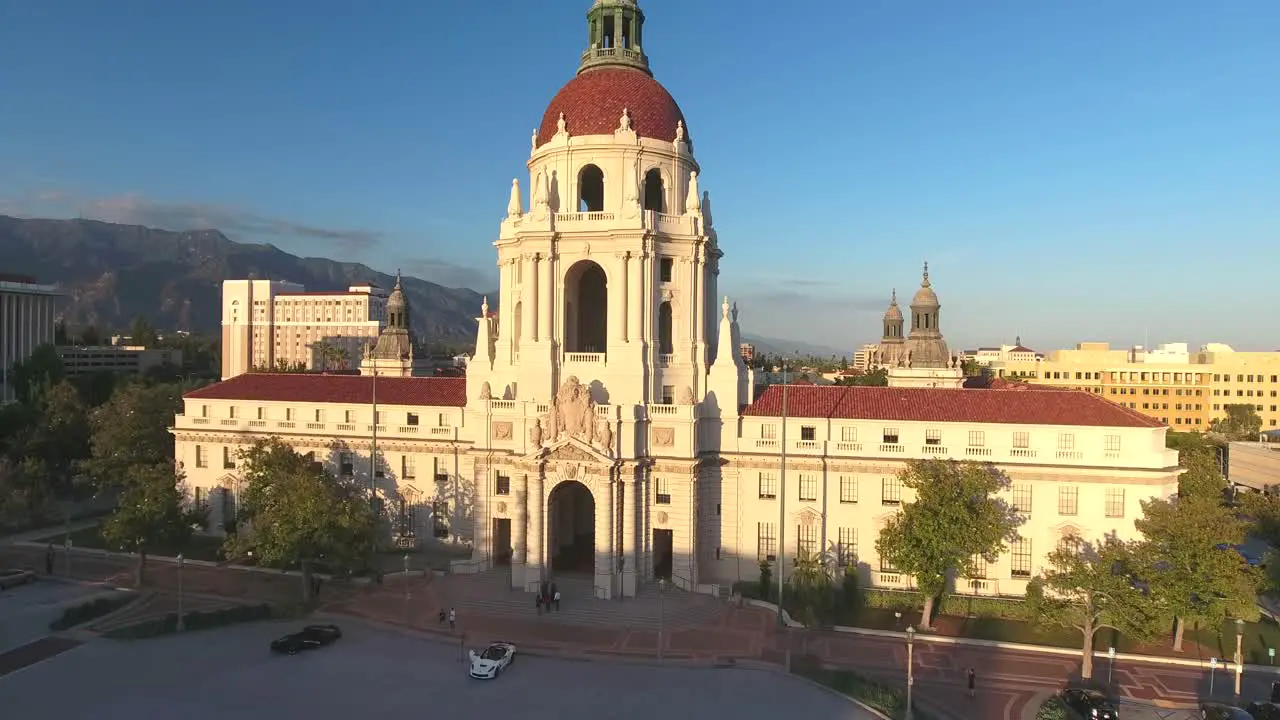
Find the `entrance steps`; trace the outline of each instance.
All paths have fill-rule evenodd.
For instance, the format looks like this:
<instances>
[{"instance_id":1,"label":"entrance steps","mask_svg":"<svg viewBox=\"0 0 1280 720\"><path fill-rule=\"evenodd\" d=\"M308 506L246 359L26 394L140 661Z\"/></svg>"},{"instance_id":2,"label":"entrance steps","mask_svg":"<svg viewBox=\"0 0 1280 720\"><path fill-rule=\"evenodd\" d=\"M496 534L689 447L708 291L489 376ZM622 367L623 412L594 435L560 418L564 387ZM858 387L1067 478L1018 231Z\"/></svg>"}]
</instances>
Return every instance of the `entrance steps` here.
<instances>
[{"instance_id":1,"label":"entrance steps","mask_svg":"<svg viewBox=\"0 0 1280 720\"><path fill-rule=\"evenodd\" d=\"M656 585L644 585L635 598L599 600L595 596L595 589L591 576L568 576L554 578L562 597L561 611L544 611L542 618L549 622L586 626L656 630L661 628L669 630L720 624L724 605L711 596L673 590L659 591ZM511 589L508 571L498 569L471 575L447 576L436 582L441 602L449 603L459 613L528 618L537 616L534 594Z\"/></svg>"}]
</instances>

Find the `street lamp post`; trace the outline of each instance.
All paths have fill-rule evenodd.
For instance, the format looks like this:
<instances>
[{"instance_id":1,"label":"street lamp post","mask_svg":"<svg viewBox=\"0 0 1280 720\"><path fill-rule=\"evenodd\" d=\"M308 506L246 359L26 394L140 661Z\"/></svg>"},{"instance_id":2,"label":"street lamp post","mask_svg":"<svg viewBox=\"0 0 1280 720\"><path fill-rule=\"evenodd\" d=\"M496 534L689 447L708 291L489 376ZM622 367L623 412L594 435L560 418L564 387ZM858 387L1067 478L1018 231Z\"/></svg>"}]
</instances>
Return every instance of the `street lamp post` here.
<instances>
[{"instance_id":1,"label":"street lamp post","mask_svg":"<svg viewBox=\"0 0 1280 720\"><path fill-rule=\"evenodd\" d=\"M1236 629L1235 668L1234 693L1238 700L1241 693L1243 666L1243 659L1242 646L1244 627L1244 622L1242 618L1235 621Z\"/></svg>"},{"instance_id":2,"label":"street lamp post","mask_svg":"<svg viewBox=\"0 0 1280 720\"><path fill-rule=\"evenodd\" d=\"M177 632L185 631L184 611L183 606L184 594L183 581L183 571L185 563L185 557L180 552L177 556L178 567L177 588Z\"/></svg>"},{"instance_id":3,"label":"street lamp post","mask_svg":"<svg viewBox=\"0 0 1280 720\"><path fill-rule=\"evenodd\" d=\"M410 625L410 601L411 597L409 581L409 572L410 556L406 553L403 557L404 581L404 604L405 624Z\"/></svg>"},{"instance_id":4,"label":"street lamp post","mask_svg":"<svg viewBox=\"0 0 1280 720\"><path fill-rule=\"evenodd\" d=\"M905 716L906 720L912 720L913 716L913 688L914 682L913 659L913 651L915 632L914 626L908 626L906 630L907 638L907 647L908 653L906 699L906 703Z\"/></svg>"}]
</instances>

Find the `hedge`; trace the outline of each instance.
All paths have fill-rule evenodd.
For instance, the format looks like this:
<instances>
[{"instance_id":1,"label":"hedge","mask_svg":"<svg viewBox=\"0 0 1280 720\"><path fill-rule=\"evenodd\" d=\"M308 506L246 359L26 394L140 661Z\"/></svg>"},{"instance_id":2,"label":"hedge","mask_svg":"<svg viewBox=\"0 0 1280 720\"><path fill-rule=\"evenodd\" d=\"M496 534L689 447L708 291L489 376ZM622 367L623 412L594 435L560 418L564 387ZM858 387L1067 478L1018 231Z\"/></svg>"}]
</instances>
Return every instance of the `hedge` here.
<instances>
[{"instance_id":1,"label":"hedge","mask_svg":"<svg viewBox=\"0 0 1280 720\"><path fill-rule=\"evenodd\" d=\"M905 717L906 704L905 691L901 688L870 680L850 671L813 668L795 669L796 674L800 675L856 700L897 720ZM913 716L917 720L930 720L930 716L922 712L917 704Z\"/></svg>"},{"instance_id":2,"label":"hedge","mask_svg":"<svg viewBox=\"0 0 1280 720\"><path fill-rule=\"evenodd\" d=\"M1025 601L1018 598L977 597L970 595L950 593L944 595L940 603L935 606L935 614L965 618L971 615L982 618L1031 621ZM860 608L907 612L919 612L923 606L923 599L920 592L862 588L857 593L856 605ZM762 597L759 591L759 583L755 581L741 581L733 584L733 591L745 597L773 601L776 597L776 591L772 585L767 597ZM839 585L832 585L832 594L839 594ZM786 603L790 612L794 595Z\"/></svg>"},{"instance_id":3,"label":"hedge","mask_svg":"<svg viewBox=\"0 0 1280 720\"><path fill-rule=\"evenodd\" d=\"M1046 699L1039 708L1036 716L1036 720L1068 720L1067 710L1057 694Z\"/></svg>"},{"instance_id":4,"label":"hedge","mask_svg":"<svg viewBox=\"0 0 1280 720\"><path fill-rule=\"evenodd\" d=\"M269 604L236 606L207 611L194 611L186 613L183 617L184 630L199 630L223 627L230 625L274 618L282 615ZM177 632L178 616L176 612L106 632L105 636L114 639L145 639L170 634Z\"/></svg>"},{"instance_id":5,"label":"hedge","mask_svg":"<svg viewBox=\"0 0 1280 720\"><path fill-rule=\"evenodd\" d=\"M50 623L49 628L53 631L62 631L79 626L110 614L126 606L138 597L133 594L120 594L112 596L102 597L74 606L66 608L60 617Z\"/></svg>"}]
</instances>

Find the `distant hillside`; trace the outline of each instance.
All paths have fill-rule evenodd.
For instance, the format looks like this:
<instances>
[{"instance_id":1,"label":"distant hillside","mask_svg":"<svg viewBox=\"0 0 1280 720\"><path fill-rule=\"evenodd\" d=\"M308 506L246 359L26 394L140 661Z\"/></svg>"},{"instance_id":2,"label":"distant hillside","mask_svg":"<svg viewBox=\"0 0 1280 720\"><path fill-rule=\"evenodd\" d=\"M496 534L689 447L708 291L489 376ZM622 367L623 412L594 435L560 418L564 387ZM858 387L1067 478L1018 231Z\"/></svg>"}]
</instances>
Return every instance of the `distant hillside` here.
<instances>
[{"instance_id":1,"label":"distant hillside","mask_svg":"<svg viewBox=\"0 0 1280 720\"><path fill-rule=\"evenodd\" d=\"M69 296L63 315L69 325L94 325L104 330L126 328L135 317L143 317L159 328L213 333L220 326L220 294L222 280L253 277L294 281L313 291L340 290L354 284L371 282L389 289L395 278L360 264L338 262L322 258L299 258L270 245L235 243L216 230L177 232L88 220L21 219L0 215L0 266L8 271L36 276L41 282L63 285ZM412 307L414 330L424 342L473 343L482 296L469 289L453 289L406 276L403 283Z\"/></svg>"}]
</instances>

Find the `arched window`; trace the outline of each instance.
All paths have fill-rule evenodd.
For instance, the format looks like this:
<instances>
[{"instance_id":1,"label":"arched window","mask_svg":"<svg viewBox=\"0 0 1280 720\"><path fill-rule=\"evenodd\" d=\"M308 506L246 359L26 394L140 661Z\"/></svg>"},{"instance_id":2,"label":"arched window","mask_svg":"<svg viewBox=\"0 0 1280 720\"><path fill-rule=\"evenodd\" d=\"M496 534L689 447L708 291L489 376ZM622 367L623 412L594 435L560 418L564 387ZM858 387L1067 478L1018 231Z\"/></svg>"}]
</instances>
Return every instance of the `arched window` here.
<instances>
[{"instance_id":1,"label":"arched window","mask_svg":"<svg viewBox=\"0 0 1280 720\"><path fill-rule=\"evenodd\" d=\"M598 166L588 164L581 169L578 176L578 212L601 212L604 208L604 173Z\"/></svg>"},{"instance_id":2,"label":"arched window","mask_svg":"<svg viewBox=\"0 0 1280 720\"><path fill-rule=\"evenodd\" d=\"M673 315L670 301L664 301L659 305L658 320L658 335L659 353L665 355L669 355L673 354Z\"/></svg>"},{"instance_id":3,"label":"arched window","mask_svg":"<svg viewBox=\"0 0 1280 720\"><path fill-rule=\"evenodd\" d=\"M522 302L517 302L514 308L513 327L513 342L512 347L514 352L518 353L520 349L520 343L522 332Z\"/></svg>"},{"instance_id":4,"label":"arched window","mask_svg":"<svg viewBox=\"0 0 1280 720\"><path fill-rule=\"evenodd\" d=\"M649 170L644 177L643 190L643 209L665 213L665 189L663 179L660 171L655 168Z\"/></svg>"},{"instance_id":5,"label":"arched window","mask_svg":"<svg viewBox=\"0 0 1280 720\"><path fill-rule=\"evenodd\" d=\"M608 302L607 276L600 266L589 260L581 260L568 269L564 283L564 315L563 320L565 351L572 353L606 353Z\"/></svg>"}]
</instances>

